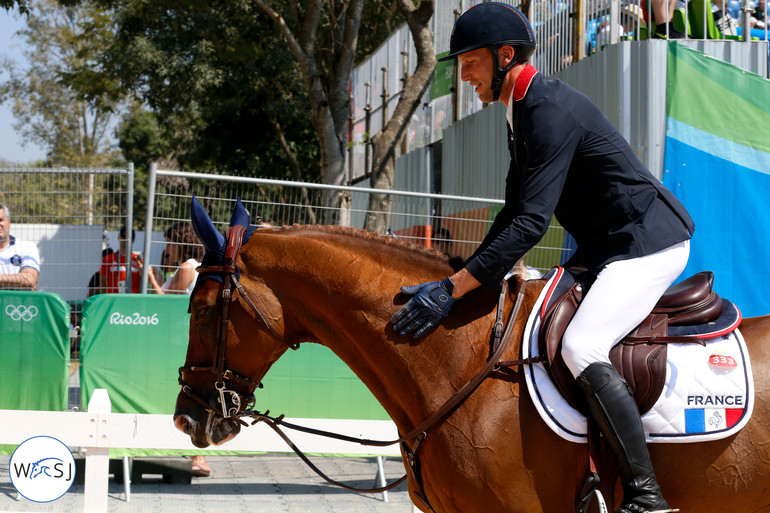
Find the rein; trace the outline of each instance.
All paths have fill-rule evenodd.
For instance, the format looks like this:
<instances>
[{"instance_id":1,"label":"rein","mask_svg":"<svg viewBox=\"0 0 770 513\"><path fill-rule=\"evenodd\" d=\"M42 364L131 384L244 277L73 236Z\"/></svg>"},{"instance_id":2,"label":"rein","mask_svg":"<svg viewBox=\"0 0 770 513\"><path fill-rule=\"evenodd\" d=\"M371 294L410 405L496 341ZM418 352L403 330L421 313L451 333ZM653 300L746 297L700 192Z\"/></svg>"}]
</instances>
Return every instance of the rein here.
<instances>
[{"instance_id":1,"label":"rein","mask_svg":"<svg viewBox=\"0 0 770 513\"><path fill-rule=\"evenodd\" d=\"M249 408L255 403L254 391L262 385L225 368L225 352L227 344L227 328L233 296L232 292L234 287L272 335L293 350L299 349L299 344L288 344L261 313L236 278L237 269L235 263L242 244L244 226L234 226L227 229L227 244L223 265L198 267L198 273L219 273L223 275L223 285L221 295L222 314L220 319L217 351L214 365L207 367L195 366L179 367L179 381L182 392L207 410L226 419L232 419L244 426L250 425L241 419L247 417L254 419L251 425L264 422L279 435L306 464L327 482L352 491L374 493L390 490L407 479L408 474L383 487L372 489L359 489L331 479L315 466L284 432L280 426L301 432L374 447L382 447L400 443L408 454L409 465L413 465L420 446L430 430L448 415L470 395L492 372L504 367L511 367L541 361L542 357L500 362L500 358L506 349L523 301L526 281L522 283L507 323L503 324L504 308L508 285L504 279L498 302L491 346L491 353L484 367L434 413L409 432L395 440L381 441L364 439L292 424L284 421L284 415L269 417L269 410L264 413ZM184 380L187 375L208 374L213 375L216 392L207 400L194 391ZM404 442L416 440L410 451Z\"/></svg>"},{"instance_id":2,"label":"rein","mask_svg":"<svg viewBox=\"0 0 770 513\"><path fill-rule=\"evenodd\" d=\"M333 480L316 467L282 430L279 426L306 433L368 446L381 447L416 440L411 450L405 447L409 464L413 467L416 456L422 442L427 436L429 430L442 420L460 404L494 371L504 367L509 367L542 361L540 357L509 361L499 361L508 344L524 297L525 281L519 291L507 323L504 327L503 319L505 299L508 287L504 280L498 302L492 345L492 352L485 366L476 375L454 394L433 414L408 433L394 440L380 441L347 436L341 434L293 424L284 421L284 416L273 417L269 416L269 410L264 413L256 411L245 411L240 415L254 418L252 425L263 421L280 436L305 463L327 482L349 490L367 493L376 493L389 490L405 480L408 474L384 487L373 489L361 489L351 487Z\"/></svg>"}]
</instances>

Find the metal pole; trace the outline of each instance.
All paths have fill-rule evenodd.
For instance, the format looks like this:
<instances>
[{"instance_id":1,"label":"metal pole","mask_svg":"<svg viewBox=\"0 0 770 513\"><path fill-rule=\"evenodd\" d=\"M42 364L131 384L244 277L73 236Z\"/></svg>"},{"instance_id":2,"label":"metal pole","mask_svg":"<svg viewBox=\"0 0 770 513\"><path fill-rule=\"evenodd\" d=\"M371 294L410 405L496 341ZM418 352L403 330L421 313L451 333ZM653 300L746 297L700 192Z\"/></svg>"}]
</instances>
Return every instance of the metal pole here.
<instances>
[{"instance_id":1,"label":"metal pole","mask_svg":"<svg viewBox=\"0 0 770 513\"><path fill-rule=\"evenodd\" d=\"M619 13L620 9L620 0L613 0L610 4L609 20L610 24L610 44L617 44L619 40L619 35L620 17Z\"/></svg>"},{"instance_id":2,"label":"metal pole","mask_svg":"<svg viewBox=\"0 0 770 513\"><path fill-rule=\"evenodd\" d=\"M461 68L457 59L453 59L453 77L452 100L452 122L458 121L461 117L460 109L461 105L461 101L460 97L462 84L461 75ZM462 2L460 2L460 9L452 10L456 21L462 13Z\"/></svg>"},{"instance_id":3,"label":"metal pole","mask_svg":"<svg viewBox=\"0 0 770 513\"><path fill-rule=\"evenodd\" d=\"M128 255L126 255L126 289L128 294L132 293L132 268L133 240L132 236L133 232L133 210L134 188L134 167L133 163L129 163L127 173L127 187L128 191L127 198L127 209L126 232L126 236L130 241L128 245L129 247Z\"/></svg>"},{"instance_id":4,"label":"metal pole","mask_svg":"<svg viewBox=\"0 0 770 513\"><path fill-rule=\"evenodd\" d=\"M364 149L365 153L364 166L363 175L367 176L371 174L370 165L371 117L372 108L371 103L371 90L372 84L368 82L365 83L366 96L365 119Z\"/></svg>"},{"instance_id":5,"label":"metal pole","mask_svg":"<svg viewBox=\"0 0 770 513\"><path fill-rule=\"evenodd\" d=\"M153 223L155 196L155 191L157 167L157 163L151 163L149 171L146 216L146 225L144 247L144 252L145 264L142 271L141 290L141 294L146 294L147 290L149 266L151 251L151 239Z\"/></svg>"},{"instance_id":6,"label":"metal pole","mask_svg":"<svg viewBox=\"0 0 770 513\"><path fill-rule=\"evenodd\" d=\"M750 42L751 40L750 13L751 7L749 4L749 0L743 0L741 4L741 15L742 37L742 41L746 42ZM722 11L723 9L723 16L728 16L728 11L726 5L724 5Z\"/></svg>"},{"instance_id":7,"label":"metal pole","mask_svg":"<svg viewBox=\"0 0 770 513\"><path fill-rule=\"evenodd\" d=\"M389 94L387 86L388 75L388 71L387 67L382 67L381 70L383 74L383 91L381 95L382 101L383 110L382 115L382 125L381 130L384 130L388 122L388 114Z\"/></svg>"},{"instance_id":8,"label":"metal pole","mask_svg":"<svg viewBox=\"0 0 770 513\"><path fill-rule=\"evenodd\" d=\"M350 109L351 114L348 118L348 137L347 156L348 160L346 169L345 184L350 186L353 173L353 160L354 154L353 150L354 140L354 124L355 116L354 118L355 106L355 96L352 94L349 95Z\"/></svg>"},{"instance_id":9,"label":"metal pole","mask_svg":"<svg viewBox=\"0 0 770 513\"><path fill-rule=\"evenodd\" d=\"M346 191L360 193L383 194L406 197L431 198L442 200L449 200L486 203L503 205L505 201L501 199L494 199L486 197L472 197L398 190L389 190L344 186L316 183L303 183L302 186L308 189L321 190ZM296 182L284 180L267 179L237 176L200 173L194 173L186 171L179 171L163 170L158 173L162 176L179 177L194 179L211 179L224 182L287 186L296 186Z\"/></svg>"},{"instance_id":10,"label":"metal pole","mask_svg":"<svg viewBox=\"0 0 770 513\"><path fill-rule=\"evenodd\" d=\"M584 43L585 37L584 38L585 22L585 8L584 4L585 0L577 0L574 21L575 29L573 43L573 58L574 62L580 61L585 55Z\"/></svg>"},{"instance_id":11,"label":"metal pole","mask_svg":"<svg viewBox=\"0 0 770 513\"><path fill-rule=\"evenodd\" d=\"M378 471L375 477L375 487L383 487L387 484L385 476L384 463L384 456L377 456L376 458ZM389 502L388 495L388 490L382 492L383 500L385 503Z\"/></svg>"}]
</instances>

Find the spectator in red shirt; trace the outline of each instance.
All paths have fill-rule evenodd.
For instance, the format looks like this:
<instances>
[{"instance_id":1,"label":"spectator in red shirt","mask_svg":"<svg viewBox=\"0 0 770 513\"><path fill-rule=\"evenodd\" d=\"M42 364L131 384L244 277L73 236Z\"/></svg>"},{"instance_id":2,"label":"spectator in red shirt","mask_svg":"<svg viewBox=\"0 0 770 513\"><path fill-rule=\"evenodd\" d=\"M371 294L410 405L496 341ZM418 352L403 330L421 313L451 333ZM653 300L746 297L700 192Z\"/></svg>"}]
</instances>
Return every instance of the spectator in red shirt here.
<instances>
[{"instance_id":1,"label":"spectator in red shirt","mask_svg":"<svg viewBox=\"0 0 770 513\"><path fill-rule=\"evenodd\" d=\"M102 259L99 275L99 282L98 293L122 293L127 292L126 281L127 268L126 265L126 256L130 250L126 227L124 226L120 229L119 236L119 251L114 253L109 254ZM141 270L142 260L139 252L131 252L131 293L139 293L141 290ZM131 244L133 244L135 237L135 231L132 230Z\"/></svg>"}]
</instances>

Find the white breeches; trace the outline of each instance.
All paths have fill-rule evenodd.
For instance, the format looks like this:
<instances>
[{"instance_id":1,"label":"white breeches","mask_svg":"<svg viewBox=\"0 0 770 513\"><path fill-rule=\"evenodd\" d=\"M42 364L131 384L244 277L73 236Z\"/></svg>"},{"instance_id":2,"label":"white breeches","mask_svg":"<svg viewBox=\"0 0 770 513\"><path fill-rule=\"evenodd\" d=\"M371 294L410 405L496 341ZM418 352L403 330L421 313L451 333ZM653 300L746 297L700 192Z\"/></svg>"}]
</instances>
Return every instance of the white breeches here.
<instances>
[{"instance_id":1,"label":"white breeches","mask_svg":"<svg viewBox=\"0 0 770 513\"><path fill-rule=\"evenodd\" d=\"M662 295L685 268L689 255L689 241L685 241L653 254L637 258L612 262L600 272L579 306L563 337L562 355L568 368L576 379L589 364L597 362L609 362L609 350L620 341L648 315Z\"/></svg>"}]
</instances>

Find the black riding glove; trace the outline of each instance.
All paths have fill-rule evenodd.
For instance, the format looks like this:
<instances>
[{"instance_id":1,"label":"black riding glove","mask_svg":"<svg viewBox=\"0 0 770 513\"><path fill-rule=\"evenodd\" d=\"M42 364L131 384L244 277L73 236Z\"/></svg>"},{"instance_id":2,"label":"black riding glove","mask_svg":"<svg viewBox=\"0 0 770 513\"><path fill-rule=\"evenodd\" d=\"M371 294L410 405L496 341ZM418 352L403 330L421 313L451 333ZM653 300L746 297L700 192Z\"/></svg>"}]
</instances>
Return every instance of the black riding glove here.
<instances>
[{"instance_id":1,"label":"black riding glove","mask_svg":"<svg viewBox=\"0 0 770 513\"><path fill-rule=\"evenodd\" d=\"M439 323L445 317L449 314L456 300L451 296L455 286L448 277L441 281L429 282L401 288L402 292L413 297L392 316L391 322L395 331L404 336L414 332L413 338L417 339Z\"/></svg>"}]
</instances>

